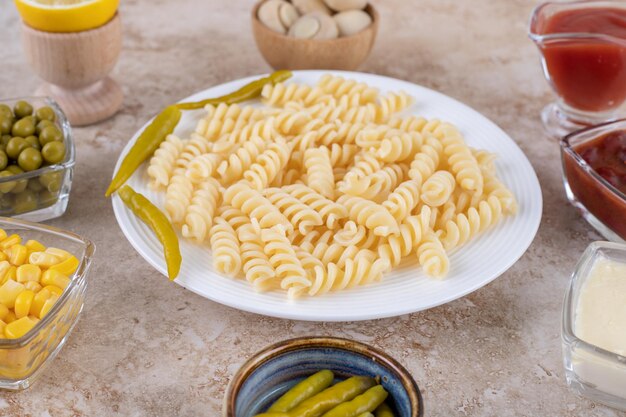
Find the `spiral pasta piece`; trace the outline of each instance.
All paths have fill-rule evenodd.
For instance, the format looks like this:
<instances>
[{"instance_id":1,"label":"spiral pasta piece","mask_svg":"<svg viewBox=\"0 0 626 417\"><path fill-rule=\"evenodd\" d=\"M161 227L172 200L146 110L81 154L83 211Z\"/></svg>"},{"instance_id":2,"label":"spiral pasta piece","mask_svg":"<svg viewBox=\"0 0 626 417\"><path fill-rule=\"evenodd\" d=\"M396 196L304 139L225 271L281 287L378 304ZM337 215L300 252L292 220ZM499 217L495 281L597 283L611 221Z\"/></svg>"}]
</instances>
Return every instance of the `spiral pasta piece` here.
<instances>
[{"instance_id":1,"label":"spiral pasta piece","mask_svg":"<svg viewBox=\"0 0 626 417\"><path fill-rule=\"evenodd\" d=\"M321 88L315 87L311 87L307 85L294 83L287 84L281 83L271 84L271 83L264 86L261 93L262 101L266 104L273 106L282 107L289 102L293 101L300 102L306 106L309 106L316 103L321 100L325 93Z\"/></svg>"},{"instance_id":2,"label":"spiral pasta piece","mask_svg":"<svg viewBox=\"0 0 626 417\"><path fill-rule=\"evenodd\" d=\"M469 208L466 214L462 213L457 214L456 219L447 222L439 237L446 250L451 250L466 243L470 239L501 219L503 213L501 204L499 199L495 196L491 196L479 203L477 208L473 207Z\"/></svg>"},{"instance_id":3,"label":"spiral pasta piece","mask_svg":"<svg viewBox=\"0 0 626 417\"><path fill-rule=\"evenodd\" d=\"M274 118L270 117L270 118L260 120L247 125L240 129L228 134L221 136L215 143L212 148L213 152L229 152L237 145L243 144L249 141L254 137L259 137L266 141L272 141L277 139L278 133L274 125Z\"/></svg>"},{"instance_id":4,"label":"spiral pasta piece","mask_svg":"<svg viewBox=\"0 0 626 417\"><path fill-rule=\"evenodd\" d=\"M356 196L342 195L337 201L345 206L348 210L350 219L364 226L373 231L373 233L379 236L387 236L391 234L399 233L399 228L396 220L389 212L386 208L369 200Z\"/></svg>"},{"instance_id":5,"label":"spiral pasta piece","mask_svg":"<svg viewBox=\"0 0 626 417\"><path fill-rule=\"evenodd\" d=\"M315 266L315 278L309 290L309 295L320 295L332 291L336 291L354 287L360 285L365 285L381 279L383 274L389 267L387 261L382 259L377 259L363 250L356 258L348 260L343 268L334 263L329 263L325 268L321 266Z\"/></svg>"},{"instance_id":6,"label":"spiral pasta piece","mask_svg":"<svg viewBox=\"0 0 626 417\"><path fill-rule=\"evenodd\" d=\"M182 223L186 215L188 206L190 205L194 188L190 179L183 174L173 176L167 188L165 208L168 215L173 223Z\"/></svg>"},{"instance_id":7,"label":"spiral pasta piece","mask_svg":"<svg viewBox=\"0 0 626 417\"><path fill-rule=\"evenodd\" d=\"M424 140L421 134L417 132L404 133L397 130L390 130L382 140L376 152L376 156L385 162L393 162L406 160L415 156L420 150L424 142Z\"/></svg>"},{"instance_id":8,"label":"spiral pasta piece","mask_svg":"<svg viewBox=\"0 0 626 417\"><path fill-rule=\"evenodd\" d=\"M264 251L268 257L270 263L276 272L277 277L280 281L281 288L287 290L289 298L294 298L310 287L311 283L300 262L290 241L279 231L273 228L262 229L261 236L262 240L265 244Z\"/></svg>"},{"instance_id":9,"label":"spiral pasta piece","mask_svg":"<svg viewBox=\"0 0 626 417\"><path fill-rule=\"evenodd\" d=\"M392 128L400 130L404 132L418 132L422 133L423 129L427 125L428 121L424 118L420 116L409 116L405 118L394 116L389 120L388 125Z\"/></svg>"},{"instance_id":10,"label":"spiral pasta piece","mask_svg":"<svg viewBox=\"0 0 626 417\"><path fill-rule=\"evenodd\" d=\"M379 123L387 122L393 114L401 111L413 104L413 99L407 94L403 92L396 93L390 93L387 95L379 98L379 103L376 107L376 114L375 121Z\"/></svg>"},{"instance_id":11,"label":"spiral pasta piece","mask_svg":"<svg viewBox=\"0 0 626 417\"><path fill-rule=\"evenodd\" d=\"M154 188L167 187L175 166L176 161L180 155L184 147L184 143L181 139L174 135L170 134L160 145L150 160L147 173L151 180L151 184Z\"/></svg>"},{"instance_id":12,"label":"spiral pasta piece","mask_svg":"<svg viewBox=\"0 0 626 417\"><path fill-rule=\"evenodd\" d=\"M235 277L241 269L241 260L240 245L235 232L231 225L225 220L219 216L214 219L214 224L210 230L211 238L210 238L214 269L228 276Z\"/></svg>"},{"instance_id":13,"label":"spiral pasta piece","mask_svg":"<svg viewBox=\"0 0 626 417\"><path fill-rule=\"evenodd\" d=\"M279 286L276 280L276 273L273 267L263 249L264 244L252 225L249 223L243 225L236 229L237 235L241 245L240 249L242 262L242 269L248 282L252 284L254 289L261 292L267 291L275 288Z\"/></svg>"},{"instance_id":14,"label":"spiral pasta piece","mask_svg":"<svg viewBox=\"0 0 626 417\"><path fill-rule=\"evenodd\" d=\"M327 227L330 229L334 229L338 226L340 221L348 217L348 209L340 204L326 198L303 184L295 184L284 187L282 189L319 213Z\"/></svg>"},{"instance_id":15,"label":"spiral pasta piece","mask_svg":"<svg viewBox=\"0 0 626 417\"><path fill-rule=\"evenodd\" d=\"M352 176L344 179L340 184L339 189L346 194L358 196L378 202L384 201L387 197L400 183L403 179L407 170L401 165L397 164L385 165L381 170L364 177L356 179Z\"/></svg>"},{"instance_id":16,"label":"spiral pasta piece","mask_svg":"<svg viewBox=\"0 0 626 417\"><path fill-rule=\"evenodd\" d=\"M374 103L378 97L378 90L367 85L367 84L358 82L338 76L326 74L318 81L317 85L324 93L329 94L336 98L339 98L344 96L351 97L358 97L358 104Z\"/></svg>"},{"instance_id":17,"label":"spiral pasta piece","mask_svg":"<svg viewBox=\"0 0 626 417\"><path fill-rule=\"evenodd\" d=\"M250 187L250 185L244 182L239 182L226 189L223 194L223 198L225 202L240 210L257 221L261 228L269 228L277 225L283 228L287 233L293 233L293 227L287 218L266 198L259 192Z\"/></svg>"},{"instance_id":18,"label":"spiral pasta piece","mask_svg":"<svg viewBox=\"0 0 626 417\"><path fill-rule=\"evenodd\" d=\"M278 141L270 144L267 148L257 159L255 163L250 166L250 168L243 173L243 177L251 186L257 190L262 190L268 187L274 180L277 176L279 172L283 170L287 164L292 149L283 141Z\"/></svg>"},{"instance_id":19,"label":"spiral pasta piece","mask_svg":"<svg viewBox=\"0 0 626 417\"><path fill-rule=\"evenodd\" d=\"M333 236L335 242L342 246L347 247L353 246L365 249L371 249L379 243L380 238L373 233L372 231L361 225L351 220L344 224L344 227Z\"/></svg>"},{"instance_id":20,"label":"spiral pasta piece","mask_svg":"<svg viewBox=\"0 0 626 417\"><path fill-rule=\"evenodd\" d=\"M323 148L328 150L331 166L333 168L346 168L353 162L354 158L359 151L360 150L358 146L350 144L345 144L341 145L336 143L334 143L329 146Z\"/></svg>"},{"instance_id":21,"label":"spiral pasta piece","mask_svg":"<svg viewBox=\"0 0 626 417\"><path fill-rule=\"evenodd\" d=\"M418 247L416 253L420 264L427 275L436 278L442 278L448 273L450 266L449 259L442 244L434 233L430 231L424 238Z\"/></svg>"},{"instance_id":22,"label":"spiral pasta piece","mask_svg":"<svg viewBox=\"0 0 626 417\"><path fill-rule=\"evenodd\" d=\"M415 156L410 166L409 177L417 182L421 185L428 178L433 174L440 164L440 160L443 154L443 145L439 140L432 136L427 136L420 150Z\"/></svg>"},{"instance_id":23,"label":"spiral pasta piece","mask_svg":"<svg viewBox=\"0 0 626 417\"><path fill-rule=\"evenodd\" d=\"M253 136L250 141L247 142L235 152L230 154L227 159L221 162L216 171L222 184L230 184L242 178L244 172L253 164L256 159L267 147L267 142L259 136Z\"/></svg>"},{"instance_id":24,"label":"spiral pasta piece","mask_svg":"<svg viewBox=\"0 0 626 417\"><path fill-rule=\"evenodd\" d=\"M207 115L199 121L196 127L195 132L203 136L212 142L222 135L241 128L245 125L263 118L263 114L262 110L247 106L241 107L237 104L228 105L224 103L221 103L216 106L208 104L205 108Z\"/></svg>"},{"instance_id":25,"label":"spiral pasta piece","mask_svg":"<svg viewBox=\"0 0 626 417\"><path fill-rule=\"evenodd\" d=\"M268 200L284 214L295 229L299 231L303 235L308 233L316 226L320 226L324 224L322 217L318 212L283 190L278 188L270 188L264 191L264 193Z\"/></svg>"},{"instance_id":26,"label":"spiral pasta piece","mask_svg":"<svg viewBox=\"0 0 626 417\"><path fill-rule=\"evenodd\" d=\"M185 175L193 181L191 182L198 183L210 177L215 172L218 165L222 160L222 156L219 154L210 152L194 157L189 163Z\"/></svg>"},{"instance_id":27,"label":"spiral pasta piece","mask_svg":"<svg viewBox=\"0 0 626 417\"><path fill-rule=\"evenodd\" d=\"M195 133L192 134L190 139L184 142L184 146L175 163L173 173L175 175L185 174L190 163L197 157L208 153L212 151L213 144L205 138Z\"/></svg>"},{"instance_id":28,"label":"spiral pasta piece","mask_svg":"<svg viewBox=\"0 0 626 417\"><path fill-rule=\"evenodd\" d=\"M443 205L447 201L448 201L455 189L456 183L454 176L447 171L437 171L426 180L422 186L421 191L421 198L423 202L432 207L438 207Z\"/></svg>"},{"instance_id":29,"label":"spiral pasta piece","mask_svg":"<svg viewBox=\"0 0 626 417\"><path fill-rule=\"evenodd\" d=\"M328 150L324 147L316 148L307 149L304 155L304 165L307 171L307 185L312 189L318 192L322 195L330 199L334 199L335 193L335 184L334 180L333 169Z\"/></svg>"},{"instance_id":30,"label":"spiral pasta piece","mask_svg":"<svg viewBox=\"0 0 626 417\"><path fill-rule=\"evenodd\" d=\"M389 211L391 215L399 221L401 221L407 217L418 204L420 200L421 183L418 181L413 179L409 179L398 186L387 198L382 204Z\"/></svg>"},{"instance_id":31,"label":"spiral pasta piece","mask_svg":"<svg viewBox=\"0 0 626 417\"><path fill-rule=\"evenodd\" d=\"M220 185L214 178L210 178L205 181L194 191L190 200L190 204L187 209L182 227L182 233L183 237L189 238L199 243L201 243L205 241L212 226L215 213L221 197L220 191Z\"/></svg>"},{"instance_id":32,"label":"spiral pasta piece","mask_svg":"<svg viewBox=\"0 0 626 417\"><path fill-rule=\"evenodd\" d=\"M386 238L386 242L378 246L378 253L381 259L386 259L391 267L399 265L400 261L414 251L420 244L426 235L431 232L431 220L432 214L431 210L428 206L424 206L419 215L407 217L400 226L400 233L397 235L391 235Z\"/></svg>"},{"instance_id":33,"label":"spiral pasta piece","mask_svg":"<svg viewBox=\"0 0 626 417\"><path fill-rule=\"evenodd\" d=\"M479 194L483 191L483 177L479 166L470 149L465 143L459 131L453 126L449 124L442 124L436 128L435 134L440 137L441 141L444 146L444 152L451 170L455 174L456 180L462 188L476 192Z\"/></svg>"}]
</instances>

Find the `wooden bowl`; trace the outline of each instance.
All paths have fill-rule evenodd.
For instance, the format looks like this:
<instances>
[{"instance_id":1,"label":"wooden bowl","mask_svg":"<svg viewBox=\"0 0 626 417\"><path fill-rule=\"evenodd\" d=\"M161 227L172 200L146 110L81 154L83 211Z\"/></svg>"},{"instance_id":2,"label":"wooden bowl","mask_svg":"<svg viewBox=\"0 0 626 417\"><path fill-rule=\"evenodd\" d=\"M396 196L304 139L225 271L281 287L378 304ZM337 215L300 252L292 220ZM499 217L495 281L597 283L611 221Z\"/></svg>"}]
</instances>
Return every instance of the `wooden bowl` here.
<instances>
[{"instance_id":1,"label":"wooden bowl","mask_svg":"<svg viewBox=\"0 0 626 417\"><path fill-rule=\"evenodd\" d=\"M46 82L36 90L35 95L52 97L61 107L72 125L88 125L105 119L113 115L122 106L123 94L118 84L108 76L117 62L121 51L122 41L122 26L120 17L117 13L109 22L95 29L69 33L57 33L40 31L22 23L22 39L25 56L35 73Z\"/></svg>"},{"instance_id":2,"label":"wooden bowl","mask_svg":"<svg viewBox=\"0 0 626 417\"><path fill-rule=\"evenodd\" d=\"M256 4L252 11L252 27L257 46L267 63L275 69L322 69L355 70L363 63L368 56L374 43L377 34L379 22L379 15L370 3L365 10L372 18L372 24L360 32L350 36L327 40L298 39L275 32L264 25L258 18L258 9L265 0Z\"/></svg>"}]
</instances>

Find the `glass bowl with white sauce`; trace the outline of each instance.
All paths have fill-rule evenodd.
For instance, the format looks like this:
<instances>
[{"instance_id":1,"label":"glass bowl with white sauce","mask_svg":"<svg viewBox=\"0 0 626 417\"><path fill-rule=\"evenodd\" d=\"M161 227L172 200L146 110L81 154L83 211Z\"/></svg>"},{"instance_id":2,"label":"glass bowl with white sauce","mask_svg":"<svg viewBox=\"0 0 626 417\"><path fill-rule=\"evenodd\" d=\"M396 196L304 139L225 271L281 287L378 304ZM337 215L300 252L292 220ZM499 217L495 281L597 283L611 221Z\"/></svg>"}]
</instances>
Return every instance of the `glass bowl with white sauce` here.
<instances>
[{"instance_id":1,"label":"glass bowl with white sauce","mask_svg":"<svg viewBox=\"0 0 626 417\"><path fill-rule=\"evenodd\" d=\"M594 242L585 251L575 269L564 301L562 329L562 343L567 383L577 393L593 400L618 409L626 411L626 244L607 242Z\"/></svg>"}]
</instances>

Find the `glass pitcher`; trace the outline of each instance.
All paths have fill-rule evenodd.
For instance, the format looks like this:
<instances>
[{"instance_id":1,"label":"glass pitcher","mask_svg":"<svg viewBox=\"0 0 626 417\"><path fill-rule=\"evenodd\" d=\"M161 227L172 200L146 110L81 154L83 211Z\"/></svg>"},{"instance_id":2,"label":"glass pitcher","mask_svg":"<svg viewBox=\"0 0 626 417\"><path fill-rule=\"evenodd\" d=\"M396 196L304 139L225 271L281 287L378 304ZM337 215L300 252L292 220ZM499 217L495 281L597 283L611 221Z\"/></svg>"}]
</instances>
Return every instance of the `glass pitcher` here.
<instances>
[{"instance_id":1,"label":"glass pitcher","mask_svg":"<svg viewBox=\"0 0 626 417\"><path fill-rule=\"evenodd\" d=\"M541 51L544 74L557 96L557 101L547 106L542 113L542 120L548 132L552 135L559 138L578 129L624 117L624 110L623 106L626 101L626 1L587 0L570 2L547 2L536 7L531 16L529 35ZM577 30L576 26L587 30Z\"/></svg>"}]
</instances>

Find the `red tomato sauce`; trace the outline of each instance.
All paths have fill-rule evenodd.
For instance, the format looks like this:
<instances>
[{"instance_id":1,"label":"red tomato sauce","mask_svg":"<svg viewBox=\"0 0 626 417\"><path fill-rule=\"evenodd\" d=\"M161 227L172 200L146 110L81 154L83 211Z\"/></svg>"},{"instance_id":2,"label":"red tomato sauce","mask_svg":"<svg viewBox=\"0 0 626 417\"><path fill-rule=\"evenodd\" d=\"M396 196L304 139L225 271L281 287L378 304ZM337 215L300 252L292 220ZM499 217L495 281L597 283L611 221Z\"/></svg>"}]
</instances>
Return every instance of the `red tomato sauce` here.
<instances>
[{"instance_id":1,"label":"red tomato sauce","mask_svg":"<svg viewBox=\"0 0 626 417\"><path fill-rule=\"evenodd\" d=\"M583 204L585 208L612 230L626 240L626 199L615 192L590 175L580 166L574 160L571 156L567 155L564 158L564 166L569 186L576 199ZM595 172L623 194L626 194L626 131L615 131L573 147L574 151L587 162Z\"/></svg>"},{"instance_id":2,"label":"red tomato sauce","mask_svg":"<svg viewBox=\"0 0 626 417\"><path fill-rule=\"evenodd\" d=\"M561 41L548 41L542 46L548 72L555 88L565 103L574 109L591 112L601 112L616 109L626 100L626 9L593 7L561 11L539 22L540 34L578 33L607 35L613 37L614 41L594 39L589 38L585 39L565 38Z\"/></svg>"}]
</instances>

